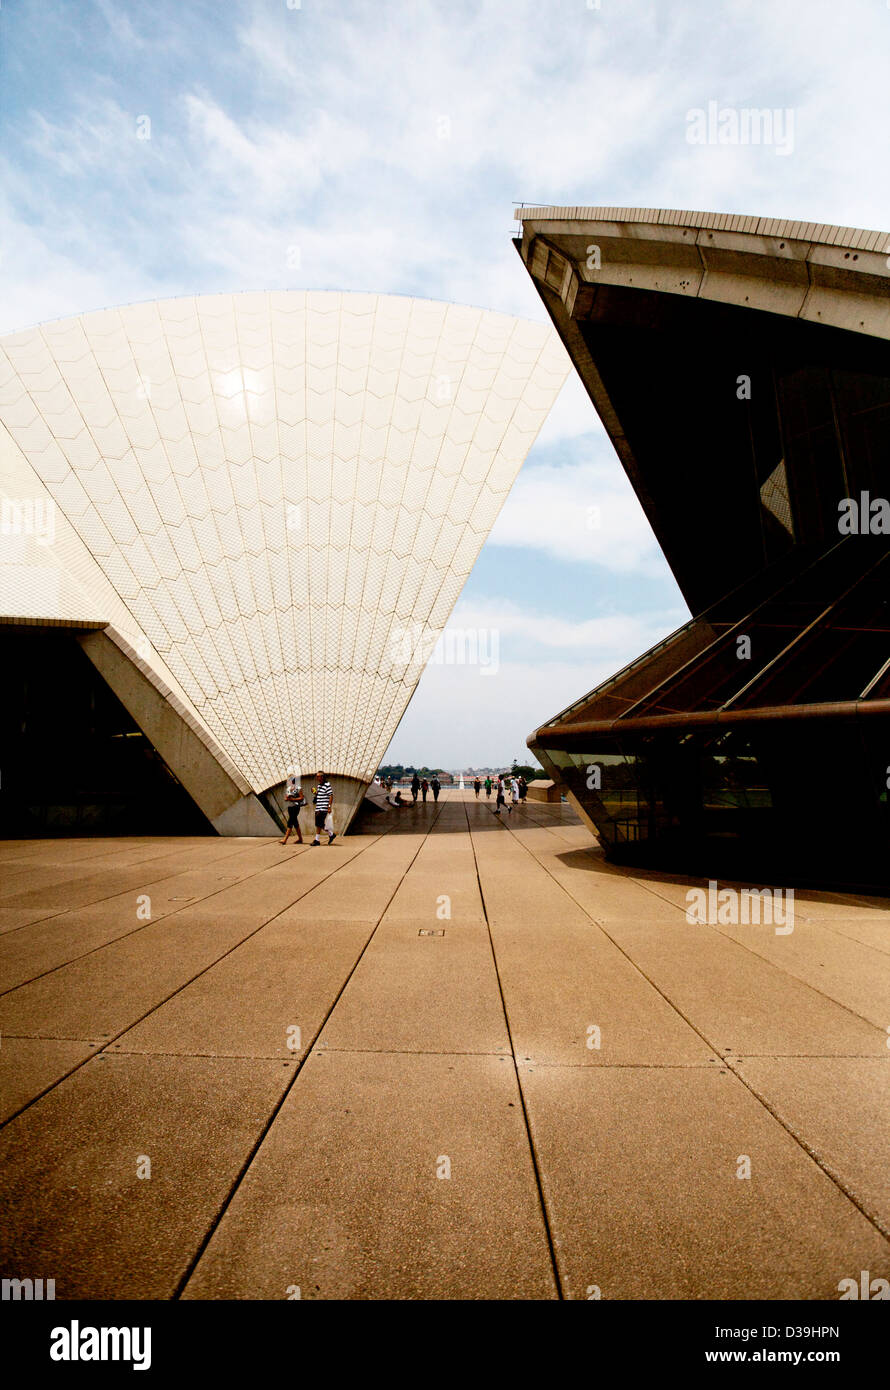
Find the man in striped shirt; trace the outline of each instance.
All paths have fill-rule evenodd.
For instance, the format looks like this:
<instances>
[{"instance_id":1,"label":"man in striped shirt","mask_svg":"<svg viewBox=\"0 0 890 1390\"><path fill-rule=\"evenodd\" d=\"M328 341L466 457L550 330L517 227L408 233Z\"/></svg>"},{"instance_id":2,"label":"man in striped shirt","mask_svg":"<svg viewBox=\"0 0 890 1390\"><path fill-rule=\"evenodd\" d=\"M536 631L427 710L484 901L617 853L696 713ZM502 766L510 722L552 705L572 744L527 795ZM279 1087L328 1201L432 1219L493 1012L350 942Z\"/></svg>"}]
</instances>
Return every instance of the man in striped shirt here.
<instances>
[{"instance_id":1,"label":"man in striped shirt","mask_svg":"<svg viewBox=\"0 0 890 1390\"><path fill-rule=\"evenodd\" d=\"M311 845L316 846L320 844L320 832L324 829L327 816L332 813L333 801L333 789L324 772L320 770L316 773L317 783L314 794L316 835ZM328 844L336 837L332 827L328 832Z\"/></svg>"}]
</instances>

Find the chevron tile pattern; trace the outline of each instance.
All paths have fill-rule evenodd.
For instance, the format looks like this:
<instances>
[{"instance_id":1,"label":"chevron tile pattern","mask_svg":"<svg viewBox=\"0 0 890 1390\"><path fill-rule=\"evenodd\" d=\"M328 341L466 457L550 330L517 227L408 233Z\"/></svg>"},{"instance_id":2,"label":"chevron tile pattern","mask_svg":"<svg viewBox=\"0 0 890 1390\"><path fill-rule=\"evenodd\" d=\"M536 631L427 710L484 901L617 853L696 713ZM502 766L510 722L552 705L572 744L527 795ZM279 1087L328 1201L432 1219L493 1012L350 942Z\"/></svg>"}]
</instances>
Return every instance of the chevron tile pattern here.
<instances>
[{"instance_id":1,"label":"chevron tile pattern","mask_svg":"<svg viewBox=\"0 0 890 1390\"><path fill-rule=\"evenodd\" d=\"M422 672L410 634L441 631L523 461L569 371L568 357L551 328L482 310L411 298L320 292L277 292L206 296L123 307L47 324L0 339L0 487L6 496L51 500L58 525L38 568L58 571L56 582L21 583L24 608L57 600L64 612L21 612L26 617L101 617L114 624L196 716L256 792L277 784L294 764L366 780L374 774Z\"/></svg>"}]
</instances>

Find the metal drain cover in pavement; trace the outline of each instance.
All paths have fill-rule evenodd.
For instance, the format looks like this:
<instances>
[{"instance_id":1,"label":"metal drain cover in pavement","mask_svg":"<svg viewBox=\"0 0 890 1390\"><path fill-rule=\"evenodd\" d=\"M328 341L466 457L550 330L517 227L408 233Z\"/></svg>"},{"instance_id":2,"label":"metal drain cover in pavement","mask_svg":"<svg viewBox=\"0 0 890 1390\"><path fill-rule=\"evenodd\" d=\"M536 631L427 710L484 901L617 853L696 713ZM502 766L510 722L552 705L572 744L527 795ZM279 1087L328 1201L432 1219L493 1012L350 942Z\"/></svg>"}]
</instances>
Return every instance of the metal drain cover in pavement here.
<instances>
[{"instance_id":1,"label":"metal drain cover in pavement","mask_svg":"<svg viewBox=\"0 0 890 1390\"><path fill-rule=\"evenodd\" d=\"M438 937L446 935L444 929L420 929L418 935L421 936L433 936Z\"/></svg>"}]
</instances>

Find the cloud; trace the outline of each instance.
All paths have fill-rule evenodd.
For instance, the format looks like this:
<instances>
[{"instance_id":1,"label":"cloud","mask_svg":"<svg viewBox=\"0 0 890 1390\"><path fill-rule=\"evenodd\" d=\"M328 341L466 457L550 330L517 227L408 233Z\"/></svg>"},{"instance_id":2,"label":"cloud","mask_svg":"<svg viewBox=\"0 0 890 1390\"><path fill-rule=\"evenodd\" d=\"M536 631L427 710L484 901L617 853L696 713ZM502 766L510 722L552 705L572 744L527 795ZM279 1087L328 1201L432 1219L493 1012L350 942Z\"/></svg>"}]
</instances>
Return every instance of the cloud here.
<instances>
[{"instance_id":1,"label":"cloud","mask_svg":"<svg viewBox=\"0 0 890 1390\"><path fill-rule=\"evenodd\" d=\"M579 620L564 617L557 613L530 611L506 599L477 599L459 602L448 627L498 634L498 647L503 652L527 651L534 646L563 650L582 649L604 667L624 664L650 647L687 620L688 615L681 607L639 614L616 612Z\"/></svg>"},{"instance_id":2,"label":"cloud","mask_svg":"<svg viewBox=\"0 0 890 1390\"><path fill-rule=\"evenodd\" d=\"M599 435L606 441L607 436L594 405L579 376L573 368L538 437L539 447L589 434Z\"/></svg>"},{"instance_id":3,"label":"cloud","mask_svg":"<svg viewBox=\"0 0 890 1390\"><path fill-rule=\"evenodd\" d=\"M349 120L341 119L320 108L304 112L299 135L279 123L248 121L240 123L208 97L189 93L184 101L193 152L216 196L252 194L267 215L285 210L291 216L294 196L305 199L316 192L324 182L347 177L368 158L368 137Z\"/></svg>"},{"instance_id":4,"label":"cloud","mask_svg":"<svg viewBox=\"0 0 890 1390\"><path fill-rule=\"evenodd\" d=\"M643 614L617 613L572 623L557 613L527 610L508 600L460 600L447 627L452 634L475 632L483 660L476 664L462 662L459 655L469 649L458 641L442 649L453 654L451 660L434 659L425 669L414 696L383 761L423 764L439 763L446 767L501 765L525 754L528 733L602 682L685 622L689 614L678 608Z\"/></svg>"},{"instance_id":5,"label":"cloud","mask_svg":"<svg viewBox=\"0 0 890 1390\"><path fill-rule=\"evenodd\" d=\"M11 134L0 170L4 183L28 182L17 209L52 256L70 261L74 277L97 274L104 286L92 301L104 304L161 294L293 285L424 294L544 318L543 307L511 244L513 200L704 207L879 224L890 221L886 187L873 171L883 166L890 97L882 72L890 11L860 6L855 24L840 23L828 0L728 5L715 28L712 4L669 5L663 0L600 8L529 0L413 1L409 7L355 0L347 7L245 3L208 20L207 11L158 3L150 24L124 17L103 0L84 26L58 25L49 35L30 10L18 22L15 57L40 63L46 86L30 101L6 103ZM796 148L785 160L764 148L688 146L684 114L710 101L795 108ZM572 436L595 417L575 385L555 412ZM152 139L137 144L133 125L143 110L153 118ZM39 274L30 287L43 298Z\"/></svg>"},{"instance_id":6,"label":"cloud","mask_svg":"<svg viewBox=\"0 0 890 1390\"><path fill-rule=\"evenodd\" d=\"M890 95L885 73L890 9L856 0L841 13L834 0L637 1L588 9L583 0L414 0L402 6L355 0L344 6L243 0L236 6L158 4L139 12L101 0L76 6L13 6L7 18L6 140L0 158L0 245L5 291L0 331L98 307L177 294L279 287L371 290L447 299L546 320L546 311L514 248L513 201L700 208L890 228L885 164ZM475 621L500 625L503 661L497 678L450 667L429 668L404 723L436 758L431 731L452 743L454 761L512 757L531 728L653 643L684 616L650 609L666 571L650 529L588 397L573 373L545 426L492 534L491 548L547 560L538 610L516 601L518 566L502 566L501 588L515 602L466 610ZM795 151L781 158L770 147L692 146L686 140L686 113L713 100L726 105L793 109ZM576 590L579 563L591 573L589 611L576 623L564 615L588 600ZM151 140L137 140L136 118L144 112L152 119ZM474 752L458 751L463 731Z\"/></svg>"},{"instance_id":7,"label":"cloud","mask_svg":"<svg viewBox=\"0 0 890 1390\"><path fill-rule=\"evenodd\" d=\"M13 332L45 321L124 302L123 292L114 286L126 287L126 299L132 301L157 297L159 283L142 270L137 274L125 258L110 250L102 260L92 263L79 252L77 231L73 228L70 239L47 236L45 229L17 217L9 206L0 206L0 267L4 280L1 332Z\"/></svg>"},{"instance_id":8,"label":"cloud","mask_svg":"<svg viewBox=\"0 0 890 1390\"><path fill-rule=\"evenodd\" d=\"M65 122L51 122L39 111L33 111L25 145L35 160L59 175L78 178L103 170L126 138L132 138L134 121L115 101L90 102L89 108L78 113L73 120Z\"/></svg>"},{"instance_id":9,"label":"cloud","mask_svg":"<svg viewBox=\"0 0 890 1390\"><path fill-rule=\"evenodd\" d=\"M503 662L495 675L483 679L477 669L458 666L428 666L417 691L382 761L419 765L436 763L448 768L507 765L515 757L522 761L527 754L526 737L539 725L578 698L611 672L578 662L561 662L539 666L523 661Z\"/></svg>"},{"instance_id":10,"label":"cloud","mask_svg":"<svg viewBox=\"0 0 890 1390\"><path fill-rule=\"evenodd\" d=\"M599 462L594 458L563 465L529 464L522 470L489 537L489 545L533 548L559 560L600 566L616 574L640 573L653 576L663 573L662 555L645 515L616 457Z\"/></svg>"}]
</instances>

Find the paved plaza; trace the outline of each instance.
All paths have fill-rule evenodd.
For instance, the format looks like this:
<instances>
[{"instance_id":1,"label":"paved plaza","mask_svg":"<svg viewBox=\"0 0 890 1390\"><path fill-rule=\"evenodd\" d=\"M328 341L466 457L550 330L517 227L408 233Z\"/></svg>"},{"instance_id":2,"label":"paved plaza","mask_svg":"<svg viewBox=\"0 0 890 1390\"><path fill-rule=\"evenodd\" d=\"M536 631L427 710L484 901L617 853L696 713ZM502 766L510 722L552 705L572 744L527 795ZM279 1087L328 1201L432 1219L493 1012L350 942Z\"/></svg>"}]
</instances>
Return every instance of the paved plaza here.
<instances>
[{"instance_id":1,"label":"paved plaza","mask_svg":"<svg viewBox=\"0 0 890 1390\"><path fill-rule=\"evenodd\" d=\"M687 925L686 892L699 881L611 867L568 806L535 804L497 820L491 803L453 789L438 802L364 820L363 831L315 849L256 839L108 839L5 842L0 848L0 1043L2 1276L55 1279L56 1298L317 1299L837 1299L840 1280L890 1277L890 899L798 891L794 927Z\"/></svg>"}]
</instances>

